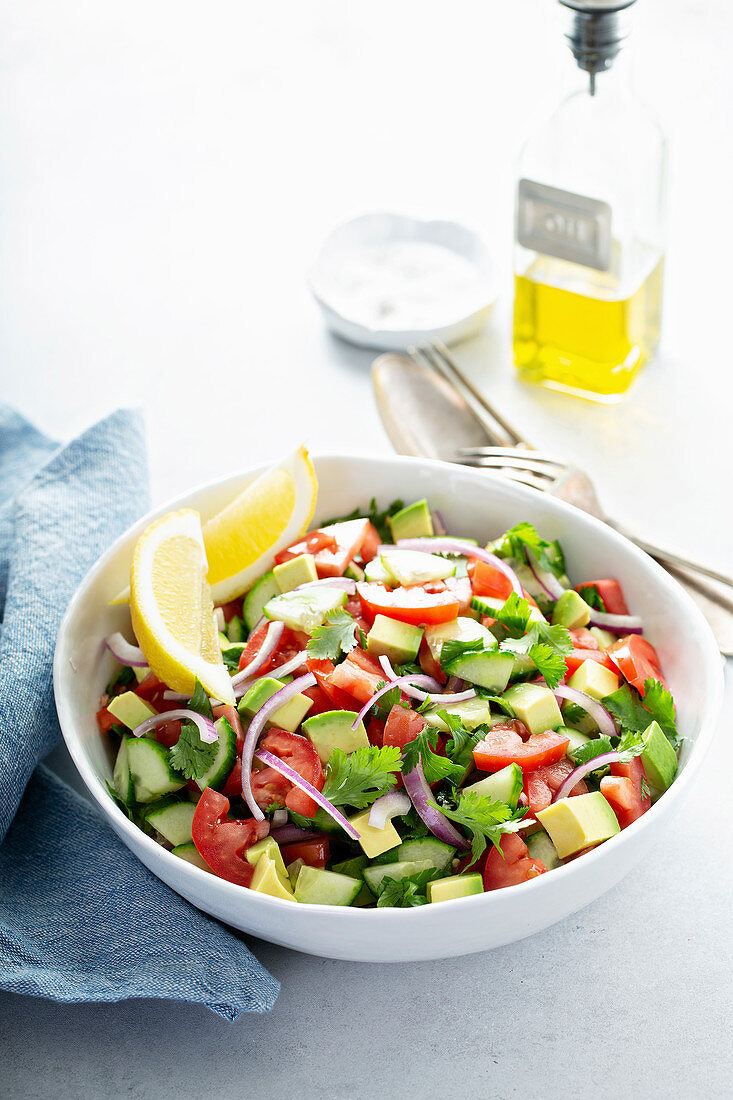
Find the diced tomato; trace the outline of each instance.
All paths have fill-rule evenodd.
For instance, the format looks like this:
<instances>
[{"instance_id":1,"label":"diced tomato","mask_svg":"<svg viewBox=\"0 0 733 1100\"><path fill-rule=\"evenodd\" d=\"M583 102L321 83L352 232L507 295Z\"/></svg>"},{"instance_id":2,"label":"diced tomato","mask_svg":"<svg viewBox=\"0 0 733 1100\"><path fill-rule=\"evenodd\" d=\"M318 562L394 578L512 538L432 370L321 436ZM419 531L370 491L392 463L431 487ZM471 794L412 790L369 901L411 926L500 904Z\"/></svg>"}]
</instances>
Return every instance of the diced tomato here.
<instances>
[{"instance_id":1,"label":"diced tomato","mask_svg":"<svg viewBox=\"0 0 733 1100\"><path fill-rule=\"evenodd\" d=\"M569 630L574 648L584 650L599 650L600 648L598 641L594 635L587 628L577 628Z\"/></svg>"},{"instance_id":2,"label":"diced tomato","mask_svg":"<svg viewBox=\"0 0 733 1100\"><path fill-rule=\"evenodd\" d=\"M177 744L181 734L182 728L182 722L178 720L173 720L164 723L156 727L154 731L155 739L161 744L169 748ZM200 789L196 787L197 792Z\"/></svg>"},{"instance_id":3,"label":"diced tomato","mask_svg":"<svg viewBox=\"0 0 733 1100\"><path fill-rule=\"evenodd\" d=\"M375 526L370 522L368 526L366 535L361 547L359 554L361 561L365 564L373 560L381 543L381 538Z\"/></svg>"},{"instance_id":4,"label":"diced tomato","mask_svg":"<svg viewBox=\"0 0 733 1100\"><path fill-rule=\"evenodd\" d=\"M150 704L157 713L180 708L181 702L174 700L166 700L163 695L169 690L166 684L158 679L151 671L139 685L134 689L136 694Z\"/></svg>"},{"instance_id":5,"label":"diced tomato","mask_svg":"<svg viewBox=\"0 0 733 1100\"><path fill-rule=\"evenodd\" d=\"M453 591L445 587L439 591L428 592L424 586L400 587L390 591L379 583L357 583L357 591L365 614L370 622L380 613L395 620L416 625L432 625L452 621L457 617L460 605L460 600Z\"/></svg>"},{"instance_id":6,"label":"diced tomato","mask_svg":"<svg viewBox=\"0 0 733 1100\"><path fill-rule=\"evenodd\" d=\"M270 830L268 821L258 822L253 819L232 820L227 817L230 803L227 797L207 787L199 799L192 822L192 838L197 850L207 864L219 877L244 886L250 886L254 870L243 855L250 846L266 836Z\"/></svg>"},{"instance_id":7,"label":"diced tomato","mask_svg":"<svg viewBox=\"0 0 733 1100\"><path fill-rule=\"evenodd\" d=\"M551 804L553 795L572 771L575 766L569 758L565 756L554 764L525 773L524 780L524 790L530 805L531 812L535 814L546 808ZM587 793L587 786L581 779L570 792L570 796L574 796Z\"/></svg>"},{"instance_id":8,"label":"diced tomato","mask_svg":"<svg viewBox=\"0 0 733 1100\"><path fill-rule=\"evenodd\" d=\"M334 663L327 659L317 659L308 657L306 662L307 668L316 678L318 685L330 699L332 704L331 709L352 710L357 712L359 708L353 696L331 683L331 677L335 668Z\"/></svg>"},{"instance_id":9,"label":"diced tomato","mask_svg":"<svg viewBox=\"0 0 733 1100\"><path fill-rule=\"evenodd\" d=\"M275 649L271 655L256 672L258 676L266 675L305 649L308 642L308 636L285 626ZM239 670L244 669L258 654L264 642L269 623L263 623L251 636L241 654L239 664Z\"/></svg>"},{"instance_id":10,"label":"diced tomato","mask_svg":"<svg viewBox=\"0 0 733 1100\"><path fill-rule=\"evenodd\" d=\"M250 784L254 800L263 811L267 811L271 807L284 808L286 798L293 785L277 770L269 766L254 768L251 773ZM241 792L241 760L240 762L240 794Z\"/></svg>"},{"instance_id":11,"label":"diced tomato","mask_svg":"<svg viewBox=\"0 0 733 1100\"><path fill-rule=\"evenodd\" d=\"M501 851L494 847L489 851L484 868L484 890L489 891L522 883L546 872L546 868L542 862L529 857L527 846L522 839L515 834L507 833L502 836L500 841Z\"/></svg>"},{"instance_id":12,"label":"diced tomato","mask_svg":"<svg viewBox=\"0 0 733 1100\"><path fill-rule=\"evenodd\" d=\"M242 599L238 597L238 599L231 601L220 606L226 623L228 623L236 616L242 617Z\"/></svg>"},{"instance_id":13,"label":"diced tomato","mask_svg":"<svg viewBox=\"0 0 733 1100\"><path fill-rule=\"evenodd\" d=\"M308 718L334 710L334 704L332 700L320 686L317 684L302 691L303 694L312 700L312 706L308 712Z\"/></svg>"},{"instance_id":14,"label":"diced tomato","mask_svg":"<svg viewBox=\"0 0 733 1100\"><path fill-rule=\"evenodd\" d=\"M105 707L96 712L96 717L98 728L104 733L109 731L113 725L118 724L118 720Z\"/></svg>"},{"instance_id":15,"label":"diced tomato","mask_svg":"<svg viewBox=\"0 0 733 1100\"><path fill-rule=\"evenodd\" d=\"M358 632L360 629L367 635L370 628L370 624L363 616L363 611L361 603L358 597L355 595L348 599L344 609L355 619L355 631L357 644L360 644L360 636Z\"/></svg>"},{"instance_id":16,"label":"diced tomato","mask_svg":"<svg viewBox=\"0 0 733 1100\"><path fill-rule=\"evenodd\" d=\"M300 858L309 866L319 868L324 868L330 857L329 839L324 835L309 840L283 845L281 851L286 867Z\"/></svg>"},{"instance_id":17,"label":"diced tomato","mask_svg":"<svg viewBox=\"0 0 733 1100\"><path fill-rule=\"evenodd\" d=\"M368 519L355 519L330 525L310 534L277 555L276 562L281 563L304 553L314 554L317 573L319 577L342 576L350 563L360 551L367 538L371 533L372 525Z\"/></svg>"},{"instance_id":18,"label":"diced tomato","mask_svg":"<svg viewBox=\"0 0 733 1100\"><path fill-rule=\"evenodd\" d=\"M386 677L378 662L373 658L360 649L356 648L347 656L346 660L337 666L328 678L330 685L347 693L361 703L365 703L375 694L380 684L386 682Z\"/></svg>"},{"instance_id":19,"label":"diced tomato","mask_svg":"<svg viewBox=\"0 0 733 1100\"><path fill-rule=\"evenodd\" d=\"M373 717L366 723L366 732L370 745L377 747L382 747L383 743L385 723L379 719Z\"/></svg>"},{"instance_id":20,"label":"diced tomato","mask_svg":"<svg viewBox=\"0 0 733 1100\"><path fill-rule=\"evenodd\" d=\"M611 775L603 778L600 784L601 792L611 805L619 822L620 828L624 829L651 808L651 798L641 759L637 756L628 765L617 762L610 765ZM642 780L644 784L644 793L642 793Z\"/></svg>"},{"instance_id":21,"label":"diced tomato","mask_svg":"<svg viewBox=\"0 0 733 1100\"><path fill-rule=\"evenodd\" d=\"M595 580L576 586L576 591L582 594L582 589L590 587L595 588L602 600L607 612L611 614L628 614L629 610L625 600L621 586L617 580L608 578Z\"/></svg>"},{"instance_id":22,"label":"diced tomato","mask_svg":"<svg viewBox=\"0 0 733 1100\"><path fill-rule=\"evenodd\" d=\"M440 665L433 656L424 635L420 644L419 655L419 661L421 668L425 674L432 677L443 685L447 680L447 676L443 671Z\"/></svg>"},{"instance_id":23,"label":"diced tomato","mask_svg":"<svg viewBox=\"0 0 733 1100\"><path fill-rule=\"evenodd\" d=\"M314 746L306 737L278 729L271 729L260 743L260 747L280 758L317 790L321 790L324 783L324 774L320 759ZM287 781L288 791L284 800L285 805L289 810L307 817L313 817L318 806L310 796Z\"/></svg>"},{"instance_id":24,"label":"diced tomato","mask_svg":"<svg viewBox=\"0 0 733 1100\"><path fill-rule=\"evenodd\" d=\"M426 724L425 718L417 712L397 704L391 708L385 724L384 731L383 744L396 746L402 749L410 742L414 740L422 731Z\"/></svg>"},{"instance_id":25,"label":"diced tomato","mask_svg":"<svg viewBox=\"0 0 733 1100\"><path fill-rule=\"evenodd\" d=\"M222 793L229 799L238 798L242 796L241 757L237 756L233 768L222 789Z\"/></svg>"},{"instance_id":26,"label":"diced tomato","mask_svg":"<svg viewBox=\"0 0 733 1100\"><path fill-rule=\"evenodd\" d=\"M613 672L617 674L618 670L615 664L609 655L609 651L602 651L598 649L574 649L570 654L564 656L568 671L569 676L573 675L584 661L589 660L595 661Z\"/></svg>"},{"instance_id":27,"label":"diced tomato","mask_svg":"<svg viewBox=\"0 0 733 1100\"><path fill-rule=\"evenodd\" d=\"M659 681L663 686L667 686L661 670L661 663L654 646L639 635L629 635L618 640L607 652L612 663L630 684L643 696L647 678Z\"/></svg>"},{"instance_id":28,"label":"diced tomato","mask_svg":"<svg viewBox=\"0 0 733 1100\"><path fill-rule=\"evenodd\" d=\"M508 577L498 569L488 563L475 559L471 559L468 566L468 574L471 580L474 595L506 600L512 592L512 584Z\"/></svg>"},{"instance_id":29,"label":"diced tomato","mask_svg":"<svg viewBox=\"0 0 733 1100\"><path fill-rule=\"evenodd\" d=\"M533 735L523 740L518 729L522 724L518 722L508 722L495 725L481 742L476 745L473 751L475 765L482 771L495 772L512 763L516 763L524 771L531 771L554 764L565 755L569 743L569 739L551 731Z\"/></svg>"}]
</instances>

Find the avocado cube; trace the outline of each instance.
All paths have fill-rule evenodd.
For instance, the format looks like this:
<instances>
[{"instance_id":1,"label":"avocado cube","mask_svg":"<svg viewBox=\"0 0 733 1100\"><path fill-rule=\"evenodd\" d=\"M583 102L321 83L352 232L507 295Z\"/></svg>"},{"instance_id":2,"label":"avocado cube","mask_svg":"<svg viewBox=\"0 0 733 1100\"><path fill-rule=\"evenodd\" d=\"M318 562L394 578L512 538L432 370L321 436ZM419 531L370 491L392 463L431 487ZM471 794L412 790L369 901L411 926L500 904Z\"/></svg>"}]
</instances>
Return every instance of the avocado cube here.
<instances>
[{"instance_id":1,"label":"avocado cube","mask_svg":"<svg viewBox=\"0 0 733 1100\"><path fill-rule=\"evenodd\" d=\"M273 576L281 594L295 589L301 585L318 580L314 555L309 554L302 554L273 568Z\"/></svg>"},{"instance_id":2,"label":"avocado cube","mask_svg":"<svg viewBox=\"0 0 733 1100\"><path fill-rule=\"evenodd\" d=\"M375 656L385 655L391 663L404 664L415 660L418 653L424 632L422 628L410 624L402 623L383 615L377 615L367 637L367 651Z\"/></svg>"},{"instance_id":3,"label":"avocado cube","mask_svg":"<svg viewBox=\"0 0 733 1100\"><path fill-rule=\"evenodd\" d=\"M494 649L498 647L498 642L488 629L476 621L466 616L460 616L453 621L435 626L427 627L425 631L425 639L433 659L439 662L443 645L448 641L460 641L464 642L483 641L485 649Z\"/></svg>"},{"instance_id":4,"label":"avocado cube","mask_svg":"<svg viewBox=\"0 0 733 1100\"><path fill-rule=\"evenodd\" d=\"M252 866L256 866L259 860L264 854L275 862L276 868L281 878L286 879L288 874L279 846L275 840L269 836L249 847L244 853L247 860Z\"/></svg>"},{"instance_id":5,"label":"avocado cube","mask_svg":"<svg viewBox=\"0 0 733 1100\"><path fill-rule=\"evenodd\" d=\"M428 902L433 903L465 897L484 892L482 877L478 872L469 874L452 876L441 879L434 880L427 885L427 894Z\"/></svg>"},{"instance_id":6,"label":"avocado cube","mask_svg":"<svg viewBox=\"0 0 733 1100\"><path fill-rule=\"evenodd\" d=\"M600 792L596 792L560 799L535 815L547 832L554 844L560 860L608 839L620 831L619 823L611 806Z\"/></svg>"},{"instance_id":7,"label":"avocado cube","mask_svg":"<svg viewBox=\"0 0 733 1100\"><path fill-rule=\"evenodd\" d=\"M517 718L528 728L531 734L543 733L548 730L554 730L563 723L560 710L553 694L548 688L532 683L522 683L515 685L506 691L503 697L513 708Z\"/></svg>"},{"instance_id":8,"label":"avocado cube","mask_svg":"<svg viewBox=\"0 0 733 1100\"><path fill-rule=\"evenodd\" d=\"M445 557L424 552L398 548L383 550L380 555L380 561L391 577L389 584L407 586L441 580L454 576L456 571L456 563Z\"/></svg>"},{"instance_id":9,"label":"avocado cube","mask_svg":"<svg viewBox=\"0 0 733 1100\"><path fill-rule=\"evenodd\" d=\"M614 645L617 640L616 636L610 632L598 627L591 627L590 632L598 643L600 649L604 651L609 649Z\"/></svg>"},{"instance_id":10,"label":"avocado cube","mask_svg":"<svg viewBox=\"0 0 733 1100\"><path fill-rule=\"evenodd\" d=\"M263 853L257 861L250 887L253 891L260 892L289 901L296 901L287 874L284 878L280 876L276 862L268 853Z\"/></svg>"},{"instance_id":11,"label":"avocado cube","mask_svg":"<svg viewBox=\"0 0 733 1100\"><path fill-rule=\"evenodd\" d=\"M122 724L133 730L157 713L147 702L130 690L117 696L110 701L107 710Z\"/></svg>"},{"instance_id":12,"label":"avocado cube","mask_svg":"<svg viewBox=\"0 0 733 1100\"><path fill-rule=\"evenodd\" d=\"M348 754L359 748L370 746L363 721L359 721L356 729L351 729L357 714L351 711L334 710L315 715L303 722L303 732L315 747L322 763L326 765L336 747Z\"/></svg>"},{"instance_id":13,"label":"avocado cube","mask_svg":"<svg viewBox=\"0 0 733 1100\"><path fill-rule=\"evenodd\" d=\"M306 714L313 704L311 699L299 692L282 706L277 709L268 719L268 724L290 732L295 732ZM238 708L240 715L246 718L252 718L268 700L285 685L279 680L269 677L265 677L254 684L240 701Z\"/></svg>"},{"instance_id":14,"label":"avocado cube","mask_svg":"<svg viewBox=\"0 0 733 1100\"><path fill-rule=\"evenodd\" d=\"M350 823L360 835L359 843L366 856L371 860L401 843L401 838L391 821L388 821L384 829L378 829L368 824L370 812L370 808L367 809L349 819Z\"/></svg>"},{"instance_id":15,"label":"avocado cube","mask_svg":"<svg viewBox=\"0 0 733 1100\"><path fill-rule=\"evenodd\" d=\"M574 629L586 626L591 616L591 608L576 591L570 589L563 592L556 602L552 615L552 624L564 626L569 629Z\"/></svg>"},{"instance_id":16,"label":"avocado cube","mask_svg":"<svg viewBox=\"0 0 733 1100\"><path fill-rule=\"evenodd\" d=\"M678 764L676 753L663 731L655 720L641 735L645 745L645 749L641 756L642 765L649 783L660 791L664 791L670 786L676 775Z\"/></svg>"},{"instance_id":17,"label":"avocado cube","mask_svg":"<svg viewBox=\"0 0 733 1100\"><path fill-rule=\"evenodd\" d=\"M619 683L617 675L595 660L590 659L583 662L568 681L568 686L582 691L598 702L618 689Z\"/></svg>"},{"instance_id":18,"label":"avocado cube","mask_svg":"<svg viewBox=\"0 0 733 1100\"><path fill-rule=\"evenodd\" d=\"M403 508L387 519L394 541L405 538L433 537L434 530L431 513L426 498Z\"/></svg>"},{"instance_id":19,"label":"avocado cube","mask_svg":"<svg viewBox=\"0 0 733 1100\"><path fill-rule=\"evenodd\" d=\"M149 666L144 666L142 667L133 667L133 673L138 684L143 682L151 672Z\"/></svg>"}]
</instances>

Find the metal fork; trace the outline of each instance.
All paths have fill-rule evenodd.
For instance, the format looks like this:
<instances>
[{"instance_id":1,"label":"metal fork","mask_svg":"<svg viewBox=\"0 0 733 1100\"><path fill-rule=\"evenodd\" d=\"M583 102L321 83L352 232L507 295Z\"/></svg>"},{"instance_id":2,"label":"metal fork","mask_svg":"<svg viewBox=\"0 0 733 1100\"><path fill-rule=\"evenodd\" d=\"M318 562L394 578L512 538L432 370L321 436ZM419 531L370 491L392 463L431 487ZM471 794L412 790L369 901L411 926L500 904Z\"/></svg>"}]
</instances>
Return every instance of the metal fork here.
<instances>
[{"instance_id":1,"label":"metal fork","mask_svg":"<svg viewBox=\"0 0 733 1100\"><path fill-rule=\"evenodd\" d=\"M467 465L476 466L558 497L603 520L637 545L682 581L701 605L715 631L723 654L733 655L730 614L733 610L733 578L702 564L692 562L666 549L654 545L625 530L604 513L590 477L584 471L570 465L559 456L536 450L473 385L460 369L445 344L435 343L408 350L413 361L427 367L450 384L468 406L485 431L491 445L458 448L457 461Z\"/></svg>"}]
</instances>

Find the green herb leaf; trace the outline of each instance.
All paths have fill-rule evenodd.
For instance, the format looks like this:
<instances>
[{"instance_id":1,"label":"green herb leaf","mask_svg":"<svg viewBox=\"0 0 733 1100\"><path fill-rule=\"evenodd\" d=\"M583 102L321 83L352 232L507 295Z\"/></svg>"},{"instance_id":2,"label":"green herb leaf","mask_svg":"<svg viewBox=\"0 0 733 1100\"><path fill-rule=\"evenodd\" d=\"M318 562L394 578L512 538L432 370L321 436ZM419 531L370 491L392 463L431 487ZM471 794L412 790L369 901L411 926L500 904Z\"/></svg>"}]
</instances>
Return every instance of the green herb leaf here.
<instances>
[{"instance_id":1,"label":"green herb leaf","mask_svg":"<svg viewBox=\"0 0 733 1100\"><path fill-rule=\"evenodd\" d=\"M643 701L635 689L626 684L602 700L603 705L616 719L623 729L640 733L645 731L652 721L656 720L672 745L677 748L679 744L674 703L671 695L660 682L649 679L645 684L645 695Z\"/></svg>"},{"instance_id":2,"label":"green herb leaf","mask_svg":"<svg viewBox=\"0 0 733 1100\"><path fill-rule=\"evenodd\" d=\"M201 740L196 724L184 721L178 742L170 750L170 764L187 779L197 779L204 775L212 765L218 750L218 743L206 743Z\"/></svg>"},{"instance_id":3,"label":"green herb leaf","mask_svg":"<svg viewBox=\"0 0 733 1100\"><path fill-rule=\"evenodd\" d=\"M238 672L239 666L240 658L246 643L238 643L228 647L222 651L222 658L226 668L230 671Z\"/></svg>"},{"instance_id":4,"label":"green herb leaf","mask_svg":"<svg viewBox=\"0 0 733 1100\"><path fill-rule=\"evenodd\" d=\"M318 659L328 659L335 662L350 652L356 646L355 621L352 615L340 607L329 612L326 616L326 622L321 626L315 629L308 643L307 650L309 656Z\"/></svg>"},{"instance_id":5,"label":"green herb leaf","mask_svg":"<svg viewBox=\"0 0 733 1100\"><path fill-rule=\"evenodd\" d=\"M362 809L372 804L377 798L391 790L396 785L396 775L401 769L401 753L397 746L385 746L381 748L370 746L359 748L347 755L339 748L334 749L327 765L325 782L322 793L335 806L349 805L357 809Z\"/></svg>"},{"instance_id":6,"label":"green herb leaf","mask_svg":"<svg viewBox=\"0 0 733 1100\"><path fill-rule=\"evenodd\" d=\"M391 710L396 704L410 710L410 704L402 700L399 686L395 686L381 696L374 707L374 715L384 722L386 720ZM379 691L386 685L386 681L378 681L376 690Z\"/></svg>"},{"instance_id":7,"label":"green herb leaf","mask_svg":"<svg viewBox=\"0 0 733 1100\"><path fill-rule=\"evenodd\" d=\"M368 642L367 635L361 627L357 626L357 631L359 638L359 644L362 649L366 651Z\"/></svg>"},{"instance_id":8,"label":"green herb leaf","mask_svg":"<svg viewBox=\"0 0 733 1100\"><path fill-rule=\"evenodd\" d=\"M514 719L516 716L514 709L503 697L496 695L478 685L473 685L477 695L490 703L490 705L495 707L510 719Z\"/></svg>"},{"instance_id":9,"label":"green herb leaf","mask_svg":"<svg viewBox=\"0 0 733 1100\"><path fill-rule=\"evenodd\" d=\"M507 599L502 607L494 611L492 615L498 622L506 628L512 638L521 638L527 630L531 617L530 605L526 599L519 596L513 591Z\"/></svg>"},{"instance_id":10,"label":"green herb leaf","mask_svg":"<svg viewBox=\"0 0 733 1100\"><path fill-rule=\"evenodd\" d=\"M449 758L465 770L473 761L472 750L483 738L489 730L489 726L483 723L471 731L455 716L449 716L446 711L440 711L439 715L443 720L450 719L450 726L451 736L446 745L446 752Z\"/></svg>"},{"instance_id":11,"label":"green herb leaf","mask_svg":"<svg viewBox=\"0 0 733 1100\"><path fill-rule=\"evenodd\" d=\"M135 680L135 675L132 667L127 666L123 666L115 678L107 686L105 690L108 695L114 695L120 692Z\"/></svg>"},{"instance_id":12,"label":"green herb leaf","mask_svg":"<svg viewBox=\"0 0 733 1100\"><path fill-rule=\"evenodd\" d=\"M502 539L494 547L494 553L503 558L512 558L521 563L525 562L524 549L528 549L537 561L541 568L553 573L557 577L565 577L565 563L562 550L557 540L549 542L541 537L532 524L525 521L518 524L506 532Z\"/></svg>"},{"instance_id":13,"label":"green herb leaf","mask_svg":"<svg viewBox=\"0 0 733 1100\"><path fill-rule=\"evenodd\" d=\"M588 606L605 613L607 610L605 603L600 594L599 590L595 584L583 584L577 588L578 593Z\"/></svg>"},{"instance_id":14,"label":"green herb leaf","mask_svg":"<svg viewBox=\"0 0 733 1100\"><path fill-rule=\"evenodd\" d=\"M210 719L213 719L213 714L209 698L207 693L197 678L195 682L195 686L193 694L187 708L196 712Z\"/></svg>"},{"instance_id":15,"label":"green herb leaf","mask_svg":"<svg viewBox=\"0 0 733 1100\"><path fill-rule=\"evenodd\" d=\"M427 826L413 808L400 820L400 834L402 843L409 839L418 839L430 835L430 831Z\"/></svg>"},{"instance_id":16,"label":"green herb leaf","mask_svg":"<svg viewBox=\"0 0 733 1100\"><path fill-rule=\"evenodd\" d=\"M572 760L576 765L581 765L599 756L609 752L614 751L614 747L609 737L605 736L600 736L584 743L569 753Z\"/></svg>"},{"instance_id":17,"label":"green herb leaf","mask_svg":"<svg viewBox=\"0 0 733 1100\"><path fill-rule=\"evenodd\" d=\"M480 638L470 641L464 641L456 639L446 641L443 645L440 652L440 665L444 672L449 673L453 671L452 665L466 654L474 654L483 652L486 648L484 639Z\"/></svg>"},{"instance_id":18,"label":"green herb leaf","mask_svg":"<svg viewBox=\"0 0 733 1100\"><path fill-rule=\"evenodd\" d=\"M461 795L455 809L431 803L446 816L471 834L472 863L479 859L486 847L487 840L499 848L501 836L505 833L518 831L522 826L522 820L528 812L529 807L521 806L514 809L506 803L470 791Z\"/></svg>"},{"instance_id":19,"label":"green herb leaf","mask_svg":"<svg viewBox=\"0 0 733 1100\"><path fill-rule=\"evenodd\" d=\"M653 720L657 722L674 748L679 744L679 737L676 724L676 710L672 695L659 681L647 679L645 683L645 691L643 702L645 709L649 711Z\"/></svg>"},{"instance_id":20,"label":"green herb leaf","mask_svg":"<svg viewBox=\"0 0 733 1100\"><path fill-rule=\"evenodd\" d=\"M550 690L554 690L567 672L567 663L562 655L545 643L534 643L529 650L529 656L534 662L539 672L543 677Z\"/></svg>"},{"instance_id":21,"label":"green herb leaf","mask_svg":"<svg viewBox=\"0 0 733 1100\"><path fill-rule=\"evenodd\" d=\"M430 868L412 875L396 880L385 875L378 887L377 907L414 907L427 903L426 890L427 884L440 873L434 868Z\"/></svg>"},{"instance_id":22,"label":"green herb leaf","mask_svg":"<svg viewBox=\"0 0 733 1100\"><path fill-rule=\"evenodd\" d=\"M426 726L415 738L406 745L402 751L403 755L403 772L410 772L421 762L426 780L430 784L447 780L454 784L459 783L465 774L465 767L458 765L448 758L437 754L433 751L439 741L439 732L435 727Z\"/></svg>"}]
</instances>

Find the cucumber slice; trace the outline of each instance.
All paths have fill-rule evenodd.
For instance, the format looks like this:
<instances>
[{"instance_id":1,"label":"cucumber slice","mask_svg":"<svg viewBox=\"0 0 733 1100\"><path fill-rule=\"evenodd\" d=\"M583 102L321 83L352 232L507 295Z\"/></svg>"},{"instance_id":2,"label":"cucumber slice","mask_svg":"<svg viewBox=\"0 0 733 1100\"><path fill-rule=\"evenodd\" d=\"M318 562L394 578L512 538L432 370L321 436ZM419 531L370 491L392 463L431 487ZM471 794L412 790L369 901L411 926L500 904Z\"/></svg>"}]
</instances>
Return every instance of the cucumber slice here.
<instances>
[{"instance_id":1,"label":"cucumber slice","mask_svg":"<svg viewBox=\"0 0 733 1100\"><path fill-rule=\"evenodd\" d=\"M213 874L213 873L201 856L195 846L191 841L174 847L171 854L181 858L207 872Z\"/></svg>"},{"instance_id":2,"label":"cucumber slice","mask_svg":"<svg viewBox=\"0 0 733 1100\"><path fill-rule=\"evenodd\" d=\"M514 658L511 654L493 651L489 653L468 653L452 661L450 667L452 673L495 694L500 694L505 690L514 667Z\"/></svg>"},{"instance_id":3,"label":"cucumber slice","mask_svg":"<svg viewBox=\"0 0 733 1100\"><path fill-rule=\"evenodd\" d=\"M132 777L130 772L127 743L134 739L128 736L124 736L121 741L114 767L113 776L113 783L118 796L126 806L132 805L136 801Z\"/></svg>"},{"instance_id":4,"label":"cucumber slice","mask_svg":"<svg viewBox=\"0 0 733 1100\"><path fill-rule=\"evenodd\" d=\"M165 799L149 808L144 815L146 821L170 843L174 846L182 845L192 841L192 823L196 805L192 802L169 799Z\"/></svg>"},{"instance_id":5,"label":"cucumber slice","mask_svg":"<svg viewBox=\"0 0 733 1100\"><path fill-rule=\"evenodd\" d=\"M426 837L409 840L400 845L397 850L396 859L400 862L408 861L427 860L439 871L444 871L449 867L457 850L436 838Z\"/></svg>"},{"instance_id":6,"label":"cucumber slice","mask_svg":"<svg viewBox=\"0 0 733 1100\"><path fill-rule=\"evenodd\" d=\"M244 598L243 605L243 619L248 631L252 631L262 617L264 605L272 598L280 593L272 571L270 571L257 581Z\"/></svg>"},{"instance_id":7,"label":"cucumber slice","mask_svg":"<svg viewBox=\"0 0 733 1100\"><path fill-rule=\"evenodd\" d=\"M246 639L246 633L243 619L239 615L234 615L228 624L226 630L230 643L243 643Z\"/></svg>"},{"instance_id":8,"label":"cucumber slice","mask_svg":"<svg viewBox=\"0 0 733 1100\"><path fill-rule=\"evenodd\" d=\"M275 596L267 602L263 609L263 613L268 619L281 621L294 630L310 634L323 623L328 613L344 606L347 601L347 593L342 590L327 588L312 588L299 591L288 592Z\"/></svg>"},{"instance_id":9,"label":"cucumber slice","mask_svg":"<svg viewBox=\"0 0 733 1100\"><path fill-rule=\"evenodd\" d=\"M186 780L171 767L169 749L156 741L148 738L140 738L128 737L127 742L128 761L134 787L136 801L143 803L153 802L164 795L182 789L186 784Z\"/></svg>"},{"instance_id":10,"label":"cucumber slice","mask_svg":"<svg viewBox=\"0 0 733 1100\"><path fill-rule=\"evenodd\" d=\"M224 785L234 766L237 754L236 733L227 719L223 717L214 722L218 737L218 746L215 758L207 772L196 780L197 784L202 792L207 786L217 790Z\"/></svg>"},{"instance_id":11,"label":"cucumber slice","mask_svg":"<svg viewBox=\"0 0 733 1100\"><path fill-rule=\"evenodd\" d=\"M464 793L473 792L486 796L493 800L498 800L516 808L521 793L523 789L523 774L518 765L513 763L493 774L487 776L477 782L465 787Z\"/></svg>"},{"instance_id":12,"label":"cucumber slice","mask_svg":"<svg viewBox=\"0 0 733 1100\"><path fill-rule=\"evenodd\" d=\"M526 842L530 857L541 861L548 871L560 866L561 862L554 844L545 831L539 831L527 837Z\"/></svg>"},{"instance_id":13,"label":"cucumber slice","mask_svg":"<svg viewBox=\"0 0 733 1100\"><path fill-rule=\"evenodd\" d=\"M385 864L381 864L365 867L362 873L365 881L374 895L378 895L379 886L384 878L388 877L396 881L425 870L435 870L434 865L430 859L401 861Z\"/></svg>"},{"instance_id":14,"label":"cucumber slice","mask_svg":"<svg viewBox=\"0 0 733 1100\"><path fill-rule=\"evenodd\" d=\"M360 879L305 865L300 868L295 887L295 900L302 903L350 906L361 891L362 885Z\"/></svg>"},{"instance_id":15,"label":"cucumber slice","mask_svg":"<svg viewBox=\"0 0 733 1100\"><path fill-rule=\"evenodd\" d=\"M574 728L564 726L560 726L557 731L560 735L569 739L567 754L572 758L574 752L592 739L590 736Z\"/></svg>"}]
</instances>

